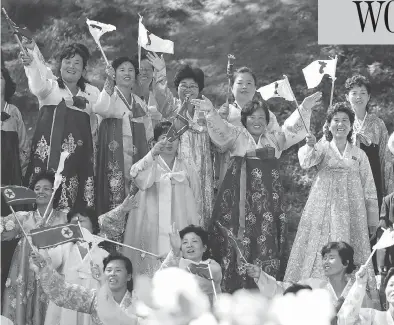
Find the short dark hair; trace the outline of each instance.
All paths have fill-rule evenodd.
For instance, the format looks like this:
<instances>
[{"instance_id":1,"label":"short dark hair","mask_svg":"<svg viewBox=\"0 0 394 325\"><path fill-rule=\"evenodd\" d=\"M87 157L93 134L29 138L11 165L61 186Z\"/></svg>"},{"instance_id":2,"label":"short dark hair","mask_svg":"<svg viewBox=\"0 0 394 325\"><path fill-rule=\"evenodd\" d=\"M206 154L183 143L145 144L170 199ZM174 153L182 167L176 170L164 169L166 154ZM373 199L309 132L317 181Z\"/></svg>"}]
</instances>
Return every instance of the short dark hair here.
<instances>
[{"instance_id":1,"label":"short dark hair","mask_svg":"<svg viewBox=\"0 0 394 325\"><path fill-rule=\"evenodd\" d=\"M111 261L120 260L124 262L127 273L132 275L133 273L133 268L132 263L129 258L118 252L111 252L103 261L103 270L105 270L107 266ZM133 288L133 279L131 278L129 282L128 280L127 287L128 291L132 292Z\"/></svg>"},{"instance_id":2,"label":"short dark hair","mask_svg":"<svg viewBox=\"0 0 394 325\"><path fill-rule=\"evenodd\" d=\"M300 284L296 283L294 283L284 291L283 295L285 295L291 293L295 294L300 291L303 290L312 290L311 286L307 285Z\"/></svg>"},{"instance_id":3,"label":"short dark hair","mask_svg":"<svg viewBox=\"0 0 394 325\"><path fill-rule=\"evenodd\" d=\"M355 119L355 115L353 111L346 102L339 102L334 105L332 109L328 113L326 118L326 122L324 128L324 134L327 141L331 141L333 139L333 135L329 129L330 124L335 114L339 112L342 112L347 114L349 118L351 126L351 129L347 137L347 141L352 142L353 130L353 126Z\"/></svg>"},{"instance_id":4,"label":"short dark hair","mask_svg":"<svg viewBox=\"0 0 394 325\"><path fill-rule=\"evenodd\" d=\"M119 57L115 59L112 63L112 67L113 67L115 71L119 66L125 62L128 62L132 64L134 68L135 72L135 76L136 78L139 73L138 62L139 61L129 57L123 56L124 57Z\"/></svg>"},{"instance_id":5,"label":"short dark hair","mask_svg":"<svg viewBox=\"0 0 394 325\"><path fill-rule=\"evenodd\" d=\"M371 84L369 80L364 76L357 74L356 74L346 80L345 85L345 87L348 92L353 88L356 86L362 87L360 86L365 86L366 89L369 95L371 92Z\"/></svg>"},{"instance_id":6,"label":"short dark hair","mask_svg":"<svg viewBox=\"0 0 394 325\"><path fill-rule=\"evenodd\" d=\"M182 240L184 236L189 233L194 233L199 237L200 237L203 244L203 245L207 247L207 249L203 254L202 259L205 260L211 257L208 240L208 232L203 229L202 227L191 224L179 231L180 237Z\"/></svg>"},{"instance_id":7,"label":"short dark hair","mask_svg":"<svg viewBox=\"0 0 394 325\"><path fill-rule=\"evenodd\" d=\"M30 188L34 190L35 185L40 181L42 180L46 180L50 182L53 187L55 180L55 173L51 171L48 171L44 170L37 174L33 179L30 185ZM54 196L53 202L52 204L54 208L57 208L59 203L61 193L61 189L62 185L60 185L56 192Z\"/></svg>"},{"instance_id":8,"label":"short dark hair","mask_svg":"<svg viewBox=\"0 0 394 325\"><path fill-rule=\"evenodd\" d=\"M96 234L100 231L99 226L95 211L93 208L87 207L74 208L67 213L67 219L70 224L72 218L77 214L84 216L89 218L92 224L93 234Z\"/></svg>"},{"instance_id":9,"label":"short dark hair","mask_svg":"<svg viewBox=\"0 0 394 325\"><path fill-rule=\"evenodd\" d=\"M249 68L245 66L239 68L233 73L232 80L232 84L233 84L238 75L244 73L249 73L253 78L256 86L257 84L257 80L256 76L252 70L252 69Z\"/></svg>"},{"instance_id":10,"label":"short dark hair","mask_svg":"<svg viewBox=\"0 0 394 325\"><path fill-rule=\"evenodd\" d=\"M167 134L169 129L171 128L172 124L170 121L162 121L155 125L154 130L154 140L157 141L160 136L164 134Z\"/></svg>"},{"instance_id":11,"label":"short dark hair","mask_svg":"<svg viewBox=\"0 0 394 325\"><path fill-rule=\"evenodd\" d=\"M78 54L79 55L81 56L83 63L83 69L85 69L87 65L90 55L88 48L84 45L80 43L72 43L63 48L59 56L59 60L61 65L62 60L71 58ZM88 83L89 83L82 75L81 78L78 80L77 85L82 91L85 91L86 85ZM61 89L65 89L65 85L63 80L60 78L58 78L58 84Z\"/></svg>"},{"instance_id":12,"label":"short dark hair","mask_svg":"<svg viewBox=\"0 0 394 325\"><path fill-rule=\"evenodd\" d=\"M347 243L343 241L340 241L336 242L330 242L324 246L323 247L321 251L321 256L323 257L327 254L331 252L332 250L336 250L338 253L341 259L343 265L347 265L346 272L347 274L351 274L356 268L356 267L354 263L354 249Z\"/></svg>"},{"instance_id":13,"label":"short dark hair","mask_svg":"<svg viewBox=\"0 0 394 325\"><path fill-rule=\"evenodd\" d=\"M5 81L4 98L5 101L8 103L14 94L16 89L16 84L12 79L8 70L5 66L2 66L1 68L1 72L3 77Z\"/></svg>"},{"instance_id":14,"label":"short dark hair","mask_svg":"<svg viewBox=\"0 0 394 325\"><path fill-rule=\"evenodd\" d=\"M267 103L263 100L252 100L245 104L244 108L241 111L241 121L245 128L246 127L246 123L247 117L252 115L253 113L259 109L263 109L266 119L266 123L268 126L270 119L269 108Z\"/></svg>"},{"instance_id":15,"label":"short dark hair","mask_svg":"<svg viewBox=\"0 0 394 325\"><path fill-rule=\"evenodd\" d=\"M181 81L188 78L192 79L197 83L199 88L199 92L203 91L204 85L204 72L199 68L193 68L189 65L182 65L177 71L174 78L174 84L177 90Z\"/></svg>"}]
</instances>

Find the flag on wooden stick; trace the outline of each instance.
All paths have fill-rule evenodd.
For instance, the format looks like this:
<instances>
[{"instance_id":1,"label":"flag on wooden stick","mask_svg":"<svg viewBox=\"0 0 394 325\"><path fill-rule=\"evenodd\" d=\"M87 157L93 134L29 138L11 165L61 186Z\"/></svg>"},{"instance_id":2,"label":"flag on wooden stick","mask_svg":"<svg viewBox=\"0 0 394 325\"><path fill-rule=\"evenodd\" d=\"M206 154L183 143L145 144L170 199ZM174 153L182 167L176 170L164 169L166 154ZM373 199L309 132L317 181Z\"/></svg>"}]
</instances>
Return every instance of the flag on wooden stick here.
<instances>
[{"instance_id":1,"label":"flag on wooden stick","mask_svg":"<svg viewBox=\"0 0 394 325\"><path fill-rule=\"evenodd\" d=\"M33 245L40 249L48 248L63 244L70 242L79 240L83 240L83 236L81 230L79 226L75 224L64 224L50 227L46 227L32 230L30 233Z\"/></svg>"},{"instance_id":2,"label":"flag on wooden stick","mask_svg":"<svg viewBox=\"0 0 394 325\"><path fill-rule=\"evenodd\" d=\"M7 204L11 206L18 205L30 204L34 204L36 201L36 193L30 189L20 186L11 185L7 186L1 187L1 191L4 198Z\"/></svg>"},{"instance_id":3,"label":"flag on wooden stick","mask_svg":"<svg viewBox=\"0 0 394 325\"><path fill-rule=\"evenodd\" d=\"M87 19L86 22L89 28L89 30L96 43L99 44L99 40L102 35L108 32L116 30L116 27L110 24L106 24L96 21Z\"/></svg>"},{"instance_id":4,"label":"flag on wooden stick","mask_svg":"<svg viewBox=\"0 0 394 325\"><path fill-rule=\"evenodd\" d=\"M274 97L279 97L283 98L288 101L294 101L294 98L293 98L291 89L289 89L289 84L285 81L287 80L282 79L265 86L258 89L257 92L259 92L264 100L267 100Z\"/></svg>"},{"instance_id":5,"label":"flag on wooden stick","mask_svg":"<svg viewBox=\"0 0 394 325\"><path fill-rule=\"evenodd\" d=\"M308 88L314 88L318 86L322 80L323 76L327 74L335 81L336 68L337 62L337 58L330 60L317 60L313 62L306 67L302 70L307 84Z\"/></svg>"},{"instance_id":6,"label":"flag on wooden stick","mask_svg":"<svg viewBox=\"0 0 394 325\"><path fill-rule=\"evenodd\" d=\"M165 40L160 38L148 31L142 23L142 18L141 16L139 22L138 41L138 45L149 51L174 54L174 43L169 40Z\"/></svg>"}]
</instances>

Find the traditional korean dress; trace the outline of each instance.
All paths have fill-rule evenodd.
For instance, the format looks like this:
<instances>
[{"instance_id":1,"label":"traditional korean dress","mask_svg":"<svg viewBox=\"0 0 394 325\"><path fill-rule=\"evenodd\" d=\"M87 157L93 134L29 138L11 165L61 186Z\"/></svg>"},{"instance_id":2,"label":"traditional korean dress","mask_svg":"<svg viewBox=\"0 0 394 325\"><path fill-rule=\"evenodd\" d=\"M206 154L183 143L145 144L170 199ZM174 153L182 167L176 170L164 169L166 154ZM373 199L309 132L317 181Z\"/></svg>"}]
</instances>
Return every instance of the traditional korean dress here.
<instances>
[{"instance_id":1,"label":"traditional korean dress","mask_svg":"<svg viewBox=\"0 0 394 325\"><path fill-rule=\"evenodd\" d=\"M18 243L13 256L10 269L6 283L5 293L3 298L2 313L3 315L13 321L15 325L44 325L46 311L48 303L47 297L42 290L41 286L29 266L29 259L31 251L31 247L23 236ZM17 217L21 222L24 229L27 233L34 229L42 227L63 224L67 222L65 214L53 209L46 221L44 220L38 211L31 211L27 212L23 211L16 212ZM13 215L6 217L7 218L14 221L16 229L20 230L19 237L23 235L17 223L14 219Z\"/></svg>"},{"instance_id":2,"label":"traditional korean dress","mask_svg":"<svg viewBox=\"0 0 394 325\"><path fill-rule=\"evenodd\" d=\"M302 140L307 133L298 112L294 112L285 122L282 128L277 125L261 135L257 143L249 132L243 127L234 126L221 118L215 110L207 114L207 121L208 131L213 143L220 148L222 152L229 151L232 159L218 194L213 213L210 227L211 239L210 245L215 259L221 262L223 272L222 291L231 293L241 288L256 288L254 281L246 275L245 262L256 264L270 275L277 276L279 271L286 238L287 219L282 202L283 198L283 189L280 178L278 160L282 151ZM311 111L300 108L309 129Z\"/></svg>"},{"instance_id":3,"label":"traditional korean dress","mask_svg":"<svg viewBox=\"0 0 394 325\"><path fill-rule=\"evenodd\" d=\"M379 208L381 207L383 197L390 194L394 191L394 174L393 165L394 161L393 156L389 151L387 144L389 138L387 129L383 121L373 114L366 113L364 120L361 121L356 118L353 128L354 134L354 143L366 153L370 164L376 188Z\"/></svg>"},{"instance_id":4,"label":"traditional korean dress","mask_svg":"<svg viewBox=\"0 0 394 325\"><path fill-rule=\"evenodd\" d=\"M101 293L101 290L89 289L79 285L74 285L65 281L65 279L50 266L46 266L39 271L38 275L43 289L48 296L50 300L54 302L57 306L88 314L91 316L92 325L137 325L139 322L136 313L136 298L131 292L127 291L120 304L117 304L112 297L110 297L104 293L104 297Z\"/></svg>"},{"instance_id":5,"label":"traditional korean dress","mask_svg":"<svg viewBox=\"0 0 394 325\"><path fill-rule=\"evenodd\" d=\"M167 254L171 249L168 238L168 234L170 227L174 222L177 229L182 229L191 224L199 226L202 222L201 213L201 187L196 168L189 162L177 157L171 170L160 155L154 158L150 152L144 158L132 166L130 174L133 181L140 191L136 196L137 206L129 212L123 243L159 255ZM143 255L125 247L122 253L132 261L135 274L146 274L151 276L160 268L160 261L149 256Z\"/></svg>"},{"instance_id":6,"label":"traditional korean dress","mask_svg":"<svg viewBox=\"0 0 394 325\"><path fill-rule=\"evenodd\" d=\"M145 156L150 151L149 144L153 137L152 121L146 104L137 95L132 94L131 99L131 103L124 102L117 91L113 92L113 87L107 83L100 94L99 98L93 109L99 115L103 118L100 126L99 137L98 159L96 188L97 198L97 211L98 215L104 214L116 207L123 202L129 191L131 185L130 170L131 166Z\"/></svg>"},{"instance_id":7,"label":"traditional korean dress","mask_svg":"<svg viewBox=\"0 0 394 325\"><path fill-rule=\"evenodd\" d=\"M180 142L178 152L178 156L185 161L190 161L196 166L199 177L201 181L203 227L206 228L211 217L213 205L213 187L214 183L213 168L211 145L209 137L203 116L203 112L198 112L197 109L192 117L188 112L187 116L190 121L190 129L185 132L180 138ZM156 72L155 78L153 84L153 91L158 105L157 108L164 118L169 119L173 118L181 108L181 101L174 96L168 86L165 68L160 71Z\"/></svg>"},{"instance_id":8,"label":"traditional korean dress","mask_svg":"<svg viewBox=\"0 0 394 325\"><path fill-rule=\"evenodd\" d=\"M338 315L338 324L343 325L394 325L394 320L391 314L390 310L384 311L380 311L375 309L369 308L362 308L363 300L366 294L367 285L364 281L356 280L349 292Z\"/></svg>"},{"instance_id":9,"label":"traditional korean dress","mask_svg":"<svg viewBox=\"0 0 394 325\"><path fill-rule=\"evenodd\" d=\"M201 289L205 294L209 297L211 304L215 301L215 291L218 296L221 292L220 284L222 279L222 271L220 266L215 260L207 259L200 262L199 264L204 264L209 266L211 272L207 274L208 278L195 274L195 278ZM184 270L189 272L188 267L195 262L180 257L176 257L171 250L162 264L161 269L172 267L178 267ZM214 292L213 285L215 289ZM212 274L212 278L210 277Z\"/></svg>"},{"instance_id":10,"label":"traditional korean dress","mask_svg":"<svg viewBox=\"0 0 394 325\"><path fill-rule=\"evenodd\" d=\"M108 256L108 252L97 246L91 248L85 243L77 242L60 245L48 251L50 257L54 268L59 270L59 273L63 274L67 283L80 285L87 289L100 289L100 282L91 275L91 259L96 266L97 264L102 271L104 258ZM45 320L45 325L92 325L92 320L90 315L67 309L58 306L52 302L49 303ZM87 253L90 248L90 254Z\"/></svg>"},{"instance_id":11,"label":"traditional korean dress","mask_svg":"<svg viewBox=\"0 0 394 325\"><path fill-rule=\"evenodd\" d=\"M94 176L95 150L93 141L98 127L98 117L92 113L92 106L96 101L99 94L99 89L87 83L84 91L80 90L75 97L65 84L65 89L60 88L59 83L45 63L40 52L36 46L33 51L28 50L33 57L33 62L25 68L30 91L39 99L39 115L32 141L31 156L25 177L25 185L30 186L35 176L45 170L57 170L61 152L67 150L70 154L64 166L61 193L59 204L60 209L67 211L74 207L94 207Z\"/></svg>"},{"instance_id":12,"label":"traditional korean dress","mask_svg":"<svg viewBox=\"0 0 394 325\"><path fill-rule=\"evenodd\" d=\"M20 112L16 106L6 103L4 110L0 113L2 114L1 129L1 185L22 185L22 176L26 169L28 162L29 153L30 149L25 126ZM9 270L11 261L18 239L14 239L9 241L4 241L1 246L1 289L3 294L5 283ZM1 216L8 216L11 212L3 197L1 197Z\"/></svg>"},{"instance_id":13,"label":"traditional korean dress","mask_svg":"<svg viewBox=\"0 0 394 325\"><path fill-rule=\"evenodd\" d=\"M299 149L299 159L302 168L309 168L317 165L318 173L311 188L310 194L299 223L296 237L294 241L285 276L285 281L296 282L310 277L325 279L320 252L321 247L331 241L344 241L350 244L355 249L355 263L361 265L366 262L371 252L370 247L368 226L377 228L378 222L378 210L376 192L371 169L366 155L363 151L348 142L344 154L339 152L333 141L329 142L322 139L313 148L307 145ZM378 296L373 268L368 269L369 279L368 283L370 299L378 306Z\"/></svg>"}]
</instances>

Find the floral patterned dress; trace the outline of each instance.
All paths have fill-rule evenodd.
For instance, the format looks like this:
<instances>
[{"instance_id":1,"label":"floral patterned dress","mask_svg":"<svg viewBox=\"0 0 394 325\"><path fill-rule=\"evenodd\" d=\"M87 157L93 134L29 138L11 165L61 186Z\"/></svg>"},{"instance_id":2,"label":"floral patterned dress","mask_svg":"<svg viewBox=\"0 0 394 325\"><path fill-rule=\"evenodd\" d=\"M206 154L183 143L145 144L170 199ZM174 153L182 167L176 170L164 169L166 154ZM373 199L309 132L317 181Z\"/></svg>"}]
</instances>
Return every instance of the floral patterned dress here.
<instances>
[{"instance_id":1,"label":"floral patterned dress","mask_svg":"<svg viewBox=\"0 0 394 325\"><path fill-rule=\"evenodd\" d=\"M39 50L36 46L33 51L28 50L33 57L33 62L25 68L30 90L39 100L39 115L32 141L30 160L25 177L25 185L30 186L35 176L45 170L57 170L61 152L67 150L70 154L64 166L59 208L67 212L74 207L94 207L95 202L94 193L94 170L96 146L94 141L97 137L98 117L92 113L92 106L96 101L99 93L99 89L87 83L85 90L80 89L75 97L66 86L60 87L60 80L55 77L45 63Z\"/></svg>"},{"instance_id":2,"label":"floral patterned dress","mask_svg":"<svg viewBox=\"0 0 394 325\"><path fill-rule=\"evenodd\" d=\"M318 172L313 184L299 224L297 234L291 252L285 276L285 281L296 282L310 277L325 279L320 251L325 244L332 241L344 241L350 244L355 249L355 263L361 265L366 262L371 251L368 234L368 227L376 227L378 223L378 209L375 185L367 156L363 151L348 142L345 152L341 154L333 142L328 142L323 139L316 144L314 148L306 145L299 149L299 158L301 167L306 168L317 166ZM370 298L376 306L380 306L376 285L373 268L368 268L369 280L368 285Z\"/></svg>"},{"instance_id":3,"label":"floral patterned dress","mask_svg":"<svg viewBox=\"0 0 394 325\"><path fill-rule=\"evenodd\" d=\"M24 237L18 243L13 256L3 299L2 312L3 315L13 321L14 325L43 325L44 323L48 300L33 272L29 266L29 259L31 251L31 247ZM15 213L25 230L28 234L31 230L46 226L51 226L67 222L65 214L58 211L53 210L45 222L38 211L31 211L27 212L21 211ZM13 221L16 227L19 231L19 238L22 233L12 214L6 218Z\"/></svg>"},{"instance_id":4,"label":"floral patterned dress","mask_svg":"<svg viewBox=\"0 0 394 325\"><path fill-rule=\"evenodd\" d=\"M231 293L241 288L256 288L254 281L246 275L245 263L252 263L259 266L267 273L276 277L279 273L286 241L287 218L283 206L283 188L280 179L278 161L282 151L300 141L307 135L298 111L294 112L285 122L281 128L277 125L261 135L257 142L245 128L235 126L222 119L215 110L206 115L208 131L213 143L223 152L229 151L232 160L220 188L213 212L211 223L209 229L211 235L210 244L215 260L219 260L223 270L222 291ZM301 113L309 128L311 112L301 107Z\"/></svg>"}]
</instances>

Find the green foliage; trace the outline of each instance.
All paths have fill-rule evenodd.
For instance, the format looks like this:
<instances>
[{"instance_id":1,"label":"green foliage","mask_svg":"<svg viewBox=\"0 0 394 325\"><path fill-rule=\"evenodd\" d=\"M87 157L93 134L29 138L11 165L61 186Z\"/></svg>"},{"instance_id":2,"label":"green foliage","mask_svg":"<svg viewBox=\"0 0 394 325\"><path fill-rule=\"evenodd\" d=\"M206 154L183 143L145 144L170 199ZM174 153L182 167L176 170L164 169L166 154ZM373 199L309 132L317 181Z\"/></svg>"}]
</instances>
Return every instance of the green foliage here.
<instances>
[{"instance_id":1,"label":"green foliage","mask_svg":"<svg viewBox=\"0 0 394 325\"><path fill-rule=\"evenodd\" d=\"M354 73L362 73L370 78L373 86L371 109L384 120L390 132L394 131L393 111L394 55L393 46L318 46L317 41L317 2L313 0L125 0L64 0L60 1L46 0L9 1L5 4L11 18L18 24L24 24L33 31L46 59L55 65L56 54L66 43L78 41L87 45L93 55L89 65L88 77L96 86L102 87L105 65L84 21L88 18L117 26L117 31L102 36L103 48L110 60L120 55L133 55L137 50L138 13L143 15L145 24L150 31L161 37L175 41L175 56L166 55L170 84L178 65L187 62L201 67L206 75L206 87L203 92L218 106L224 103L227 83L226 75L227 53L235 54L237 67L245 65L251 67L259 78L258 87L279 79L286 74L299 101L316 90L308 90L301 70L315 59L325 59L338 55L337 79L335 85L334 102L345 100L344 81ZM297 156L298 145L283 154L281 159L283 182L289 209L291 228L294 233L311 185L315 170L304 171L300 168ZM17 57L19 49L2 19L2 47L6 63L18 85L15 102L22 112L31 136L38 111L38 102L28 91L26 77ZM326 77L317 89L323 91L323 105L312 114L312 130L319 139L330 97L331 80ZM278 99L269 101L281 124L295 108L295 104Z\"/></svg>"}]
</instances>

